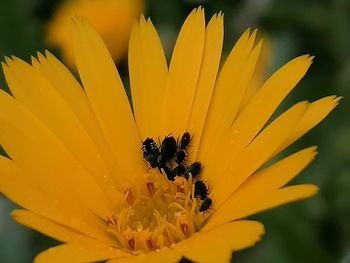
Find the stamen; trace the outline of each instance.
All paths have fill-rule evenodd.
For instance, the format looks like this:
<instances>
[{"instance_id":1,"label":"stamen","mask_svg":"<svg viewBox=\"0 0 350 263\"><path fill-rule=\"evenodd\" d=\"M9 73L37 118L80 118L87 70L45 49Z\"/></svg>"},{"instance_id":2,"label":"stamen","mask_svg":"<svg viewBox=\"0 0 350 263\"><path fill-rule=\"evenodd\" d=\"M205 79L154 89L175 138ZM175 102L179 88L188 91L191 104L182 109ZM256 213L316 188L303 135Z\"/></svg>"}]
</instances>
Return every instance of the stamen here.
<instances>
[{"instance_id":1,"label":"stamen","mask_svg":"<svg viewBox=\"0 0 350 263\"><path fill-rule=\"evenodd\" d=\"M148 191L151 197L155 194L155 190L153 182L152 183L151 179L147 179L146 184Z\"/></svg>"},{"instance_id":2,"label":"stamen","mask_svg":"<svg viewBox=\"0 0 350 263\"><path fill-rule=\"evenodd\" d=\"M135 248L135 239L133 231L128 227L124 232L123 234L124 234L125 239L126 239L128 244L133 251Z\"/></svg>"},{"instance_id":3,"label":"stamen","mask_svg":"<svg viewBox=\"0 0 350 263\"><path fill-rule=\"evenodd\" d=\"M117 226L118 222L115 216L114 215L110 215L112 216L107 217L105 221L106 221L106 222L109 226L113 226L113 225Z\"/></svg>"},{"instance_id":4,"label":"stamen","mask_svg":"<svg viewBox=\"0 0 350 263\"><path fill-rule=\"evenodd\" d=\"M128 243L132 250L136 249L135 248L135 238L133 237L129 239L128 238Z\"/></svg>"},{"instance_id":5,"label":"stamen","mask_svg":"<svg viewBox=\"0 0 350 263\"><path fill-rule=\"evenodd\" d=\"M185 213L186 211L186 209L178 203L174 202L173 204L172 202L169 206L169 208L175 208L179 210L180 212ZM177 216L178 214L178 212L177 212L173 215Z\"/></svg>"},{"instance_id":6,"label":"stamen","mask_svg":"<svg viewBox=\"0 0 350 263\"><path fill-rule=\"evenodd\" d=\"M146 251L153 250L155 249L151 235L149 231L148 230L144 230L139 233L138 234L138 239L140 246L141 247Z\"/></svg>"},{"instance_id":7,"label":"stamen","mask_svg":"<svg viewBox=\"0 0 350 263\"><path fill-rule=\"evenodd\" d=\"M124 195L125 193L126 200L130 205L133 204L134 200L131 190L129 187L124 187L123 189Z\"/></svg>"},{"instance_id":8,"label":"stamen","mask_svg":"<svg viewBox=\"0 0 350 263\"><path fill-rule=\"evenodd\" d=\"M154 245L152 239L148 239L147 241L146 239L146 242L150 250L154 250Z\"/></svg>"},{"instance_id":9,"label":"stamen","mask_svg":"<svg viewBox=\"0 0 350 263\"><path fill-rule=\"evenodd\" d=\"M186 216L185 215L181 215L179 218L179 224L182 231L186 236L188 233L189 228L188 227L188 220Z\"/></svg>"},{"instance_id":10,"label":"stamen","mask_svg":"<svg viewBox=\"0 0 350 263\"><path fill-rule=\"evenodd\" d=\"M177 191L182 193L185 194L185 179L182 177L177 176L177 178L176 176L174 182L177 188Z\"/></svg>"}]
</instances>

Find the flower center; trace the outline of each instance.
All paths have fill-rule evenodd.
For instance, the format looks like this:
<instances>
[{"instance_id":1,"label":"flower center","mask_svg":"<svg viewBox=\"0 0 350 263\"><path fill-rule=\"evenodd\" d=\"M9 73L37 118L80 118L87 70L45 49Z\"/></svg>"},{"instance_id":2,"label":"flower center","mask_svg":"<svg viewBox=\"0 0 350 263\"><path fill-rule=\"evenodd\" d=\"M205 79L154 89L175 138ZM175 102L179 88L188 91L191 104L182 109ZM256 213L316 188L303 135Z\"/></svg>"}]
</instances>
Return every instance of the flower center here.
<instances>
[{"instance_id":1,"label":"flower center","mask_svg":"<svg viewBox=\"0 0 350 263\"><path fill-rule=\"evenodd\" d=\"M201 180L202 165L200 162L188 163L186 159L188 155L187 149L190 145L191 135L185 132L178 143L173 136L166 136L159 145L151 138L147 138L142 144L143 157L150 167L149 172L138 178L129 186L123 187L124 198L117 208L115 213L106 219L108 231L113 234L122 248L136 254L143 253L164 247L168 247L189 237L201 229L210 214L210 208L212 201L209 196L208 189L205 182Z\"/></svg>"}]
</instances>

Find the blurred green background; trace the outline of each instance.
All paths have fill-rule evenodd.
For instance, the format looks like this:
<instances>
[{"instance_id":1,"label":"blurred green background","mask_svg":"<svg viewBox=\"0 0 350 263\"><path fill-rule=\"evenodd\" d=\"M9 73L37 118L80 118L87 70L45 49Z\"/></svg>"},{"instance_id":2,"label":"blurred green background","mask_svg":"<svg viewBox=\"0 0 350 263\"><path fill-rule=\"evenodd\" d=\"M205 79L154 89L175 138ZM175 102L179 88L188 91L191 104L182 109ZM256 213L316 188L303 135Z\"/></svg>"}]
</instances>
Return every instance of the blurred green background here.
<instances>
[{"instance_id":1,"label":"blurred green background","mask_svg":"<svg viewBox=\"0 0 350 263\"><path fill-rule=\"evenodd\" d=\"M264 223L267 232L263 239L256 247L234 254L235 262L259 263L278 262L350 262L350 121L348 100L350 92L350 0L311 0L307 1L297 0L213 0L201 1L179 0L175 1L149 0L146 4L146 15L151 17L159 31L166 51L169 56L181 24L192 9L200 4L205 7L207 17L218 11L225 12L225 50L226 54L243 31L248 27L259 28L270 42L272 51L272 61L271 72L294 57L308 53L316 56L312 67L297 89L288 98L284 105L290 105L294 102L306 99L315 100L324 96L335 94L345 96L341 104L328 119L297 143L289 152L311 145L318 145L320 153L316 161L295 181L300 182L314 182L321 187L320 193L312 199L289 205L254 216ZM15 55L27 61L37 51L43 51L46 47L43 40L44 25L49 20L60 1L50 0L0 0L0 57ZM0 263L31 262L35 254L57 242L14 223L8 214L15 206L0 195ZM126 61L119 64L124 78L127 72ZM7 89L2 73L0 83L2 88ZM54 52L59 56L59 49Z\"/></svg>"}]
</instances>

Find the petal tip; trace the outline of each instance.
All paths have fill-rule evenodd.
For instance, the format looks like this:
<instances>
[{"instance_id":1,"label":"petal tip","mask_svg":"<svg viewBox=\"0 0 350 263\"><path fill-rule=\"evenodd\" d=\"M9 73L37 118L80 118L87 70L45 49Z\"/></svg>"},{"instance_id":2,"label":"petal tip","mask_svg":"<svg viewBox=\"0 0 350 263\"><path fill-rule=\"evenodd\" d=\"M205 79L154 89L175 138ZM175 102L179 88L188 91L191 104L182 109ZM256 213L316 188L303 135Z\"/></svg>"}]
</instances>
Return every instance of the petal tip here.
<instances>
[{"instance_id":1,"label":"petal tip","mask_svg":"<svg viewBox=\"0 0 350 263\"><path fill-rule=\"evenodd\" d=\"M1 64L4 71L8 66L6 63L7 62L1 61Z\"/></svg>"},{"instance_id":2,"label":"petal tip","mask_svg":"<svg viewBox=\"0 0 350 263\"><path fill-rule=\"evenodd\" d=\"M12 59L10 57L6 56L4 57L5 59L5 61L8 67L12 62Z\"/></svg>"},{"instance_id":3,"label":"petal tip","mask_svg":"<svg viewBox=\"0 0 350 263\"><path fill-rule=\"evenodd\" d=\"M309 192L310 190L309 194L310 192L310 197L316 195L319 191L319 187L316 185L310 185L309 188L310 188Z\"/></svg>"},{"instance_id":4,"label":"petal tip","mask_svg":"<svg viewBox=\"0 0 350 263\"><path fill-rule=\"evenodd\" d=\"M340 101L341 100L345 97L341 96L334 95L333 98L333 103L334 101L336 105L338 105Z\"/></svg>"},{"instance_id":5,"label":"petal tip","mask_svg":"<svg viewBox=\"0 0 350 263\"><path fill-rule=\"evenodd\" d=\"M307 149L312 153L314 159L318 154L319 152L318 151L318 146L312 146Z\"/></svg>"}]
</instances>

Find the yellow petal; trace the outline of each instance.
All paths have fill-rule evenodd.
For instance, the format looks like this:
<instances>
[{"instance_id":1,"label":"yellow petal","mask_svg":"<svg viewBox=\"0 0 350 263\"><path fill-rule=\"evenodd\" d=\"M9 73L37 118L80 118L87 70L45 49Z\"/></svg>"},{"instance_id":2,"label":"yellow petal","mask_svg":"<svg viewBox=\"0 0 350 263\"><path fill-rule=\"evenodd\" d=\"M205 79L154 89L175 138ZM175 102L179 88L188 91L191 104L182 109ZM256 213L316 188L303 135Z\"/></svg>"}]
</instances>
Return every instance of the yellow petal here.
<instances>
[{"instance_id":1,"label":"yellow petal","mask_svg":"<svg viewBox=\"0 0 350 263\"><path fill-rule=\"evenodd\" d=\"M237 221L225 224L215 229L205 232L202 231L194 236L173 246L174 250L182 252L185 257L195 262L230 262L232 252L252 246L261 239L261 237L264 233L264 228L261 223L252 221Z\"/></svg>"},{"instance_id":2,"label":"yellow petal","mask_svg":"<svg viewBox=\"0 0 350 263\"><path fill-rule=\"evenodd\" d=\"M282 187L292 180L296 176L314 159L317 153L316 151L317 147L309 147L287 157L265 169L255 174L249 178L247 180L237 191L235 194L236 198L240 198L246 200L255 194L259 194L278 189L278 188Z\"/></svg>"},{"instance_id":3,"label":"yellow petal","mask_svg":"<svg viewBox=\"0 0 350 263\"><path fill-rule=\"evenodd\" d=\"M214 125L217 136L230 127L235 117L246 90L248 84L252 77L261 49L261 41L252 51L253 44L255 39L256 31L249 37L246 45L242 46L242 50L234 48L233 50L221 71L217 81L208 115L208 122L205 127L209 129L211 118L217 119L218 124Z\"/></svg>"},{"instance_id":4,"label":"yellow petal","mask_svg":"<svg viewBox=\"0 0 350 263\"><path fill-rule=\"evenodd\" d=\"M0 156L0 171L2 176L2 174L9 175L14 175L18 172L18 168L11 159L8 159L8 158L1 155ZM1 190L1 185L0 187L0 192Z\"/></svg>"},{"instance_id":5,"label":"yellow petal","mask_svg":"<svg viewBox=\"0 0 350 263\"><path fill-rule=\"evenodd\" d=\"M226 112L226 116L223 118L229 120L228 124L231 125L237 115L239 109L241 105L245 94L249 84L253 76L254 71L259 58L262 46L262 41L260 41L254 48L247 59L246 64L241 71L241 76L235 81L239 82L236 84L237 90L235 93L235 95L228 105L231 110ZM227 124L226 128L230 127Z\"/></svg>"},{"instance_id":6,"label":"yellow petal","mask_svg":"<svg viewBox=\"0 0 350 263\"><path fill-rule=\"evenodd\" d=\"M133 30L130 37L129 48L129 71L133 106L137 127L143 140L147 137L157 138L160 134L159 121L161 117L161 112L158 106L163 104L163 96L166 78L168 70L166 61L161 42L151 20L146 20L142 17L139 24L135 23Z\"/></svg>"},{"instance_id":7,"label":"yellow petal","mask_svg":"<svg viewBox=\"0 0 350 263\"><path fill-rule=\"evenodd\" d=\"M315 126L325 118L339 103L341 97L331 96L326 97L314 102L310 104L304 115L297 124L283 144L276 150L276 154L281 151L297 140Z\"/></svg>"},{"instance_id":8,"label":"yellow petal","mask_svg":"<svg viewBox=\"0 0 350 263\"><path fill-rule=\"evenodd\" d=\"M225 206L225 211L222 209L208 225L203 228L203 232L204 231L214 228L221 224L235 220L245 218L256 213L271 209L278 206L310 197L316 194L318 190L317 186L313 185L298 185L294 186L290 186L267 193L260 195L258 194L251 197L249 201L243 200L234 196L227 201L222 207L223 209Z\"/></svg>"},{"instance_id":9,"label":"yellow petal","mask_svg":"<svg viewBox=\"0 0 350 263\"><path fill-rule=\"evenodd\" d=\"M223 225L212 230L208 231L208 234L224 240L230 246L233 251L241 250L251 246L255 245L256 242L260 241L261 237L264 233L264 226L260 222L244 220L240 220L238 221L234 221Z\"/></svg>"},{"instance_id":10,"label":"yellow petal","mask_svg":"<svg viewBox=\"0 0 350 263\"><path fill-rule=\"evenodd\" d=\"M231 150L227 153L230 158L235 158L237 154L241 152L254 138L263 127L281 102L300 80L304 76L312 61L312 57L305 55L294 59L281 68L268 79L263 86L257 93L247 106L237 118L229 130L228 136L224 139Z\"/></svg>"},{"instance_id":11,"label":"yellow petal","mask_svg":"<svg viewBox=\"0 0 350 263\"><path fill-rule=\"evenodd\" d=\"M213 192L215 192L214 203L217 209L245 180L270 158L271 155L274 151L284 140L290 131L300 119L308 106L308 102L302 102L295 105L281 115L257 136L254 140L243 152L237 159L232 159L228 162L223 164L223 169L221 174L220 172L220 181L218 181L217 185L213 185ZM224 155L225 156L231 156L225 152Z\"/></svg>"},{"instance_id":12,"label":"yellow petal","mask_svg":"<svg viewBox=\"0 0 350 263\"><path fill-rule=\"evenodd\" d=\"M231 209L231 204L234 202L238 203L243 201L245 202L252 203L257 199L269 192L276 190L285 185L301 172L315 157L317 153L316 151L316 147L310 147L289 156L261 171L256 173L246 180L234 194L229 201L225 202L211 217L209 222L205 227L205 229L211 229L232 219L235 211Z\"/></svg>"},{"instance_id":13,"label":"yellow petal","mask_svg":"<svg viewBox=\"0 0 350 263\"><path fill-rule=\"evenodd\" d=\"M225 123L229 123L231 122L222 118L224 114L228 109L227 104L234 98L236 90L234 84L240 73L242 68L243 67L250 52L249 47L251 47L249 40L251 39L250 35L250 31L249 29L245 31L232 49L222 69L221 69L211 98L210 105L208 110L200 145L199 152L199 159L206 163L210 160L208 152L217 141L218 126L221 132Z\"/></svg>"},{"instance_id":14,"label":"yellow petal","mask_svg":"<svg viewBox=\"0 0 350 263\"><path fill-rule=\"evenodd\" d=\"M262 86L264 82L266 79L268 70L270 70L270 66L272 61L271 42L268 38L264 35L263 43L260 55L255 70L254 75L253 75L245 94L244 98L240 106L240 108L238 114L244 109L257 92Z\"/></svg>"},{"instance_id":15,"label":"yellow petal","mask_svg":"<svg viewBox=\"0 0 350 263\"><path fill-rule=\"evenodd\" d=\"M268 194L264 197L260 197L260 202L258 198L252 202L246 204L236 209L236 218L244 218L253 214L267 210L291 202L297 201L303 199L308 198L316 194L318 190L317 186L309 184L303 184L305 185L288 186Z\"/></svg>"},{"instance_id":16,"label":"yellow petal","mask_svg":"<svg viewBox=\"0 0 350 263\"><path fill-rule=\"evenodd\" d=\"M109 214L113 206L112 202L98 186L91 176L66 150L62 144L39 121L9 95L0 90L0 123L1 127L0 132L0 139L1 143L11 158L30 174L35 182L42 186L46 190L51 192L57 196L72 196L73 193L88 207L97 214L103 217Z\"/></svg>"},{"instance_id":17,"label":"yellow petal","mask_svg":"<svg viewBox=\"0 0 350 263\"><path fill-rule=\"evenodd\" d=\"M46 125L84 167L90 172L96 182L106 193L110 194L112 199L119 194L114 192L116 188L113 180L101 157L99 152L94 144L79 121L63 99L50 84L42 74L42 68L37 61L33 59L34 68L29 65L20 59L14 58L14 61L7 59L8 66L3 66L6 78L12 92L16 99L22 103L42 122Z\"/></svg>"},{"instance_id":18,"label":"yellow petal","mask_svg":"<svg viewBox=\"0 0 350 263\"><path fill-rule=\"evenodd\" d=\"M138 262L147 263L161 262L168 263L173 263L177 262L181 259L181 255L176 251L172 250L174 249L163 248L163 249L155 251L156 252L150 252L145 254L135 255L131 255L124 258L116 259L112 259L107 262L108 263L140 263Z\"/></svg>"},{"instance_id":19,"label":"yellow petal","mask_svg":"<svg viewBox=\"0 0 350 263\"><path fill-rule=\"evenodd\" d=\"M1 174L0 179L0 191L7 197L19 205L32 211L41 216L70 228L74 229L87 235L95 238L111 245L115 245L115 241L101 228L101 220L96 218L91 212L86 210L82 205L76 202L76 199L69 198L65 200L55 199L51 197L42 190L35 184L28 180L26 176L19 169L15 167L13 162L1 156L0 161Z\"/></svg>"},{"instance_id":20,"label":"yellow petal","mask_svg":"<svg viewBox=\"0 0 350 263\"><path fill-rule=\"evenodd\" d=\"M60 263L64 262L75 263L84 263L100 261L107 260L116 257L120 257L124 255L124 253L120 251L115 249L97 246L93 247L87 247L77 243L73 243L71 244L65 244L50 248L36 256L33 263Z\"/></svg>"},{"instance_id":21,"label":"yellow petal","mask_svg":"<svg viewBox=\"0 0 350 263\"><path fill-rule=\"evenodd\" d=\"M193 146L193 153L188 157L194 160L196 158L199 145L204 124L207 114L207 112L217 76L222 50L224 29L223 26L223 14L219 14L212 17L206 29L203 55L199 77L194 99L189 120L187 131L194 135L191 141L191 145Z\"/></svg>"},{"instance_id":22,"label":"yellow petal","mask_svg":"<svg viewBox=\"0 0 350 263\"><path fill-rule=\"evenodd\" d=\"M77 18L73 27L73 38L77 67L87 95L92 107L106 138L123 173L143 173L145 168L140 149L140 140L128 100L124 88L117 70L112 59L99 35L88 25L86 21Z\"/></svg>"},{"instance_id":23,"label":"yellow petal","mask_svg":"<svg viewBox=\"0 0 350 263\"><path fill-rule=\"evenodd\" d=\"M214 262L219 263L230 262L231 257L232 253L232 249L228 243L221 237L217 237L208 233L201 233L194 236L179 243L174 245L174 250L180 251L185 257L194 262L209 263Z\"/></svg>"},{"instance_id":24,"label":"yellow petal","mask_svg":"<svg viewBox=\"0 0 350 263\"><path fill-rule=\"evenodd\" d=\"M237 113L244 96L247 87L251 79L261 50L262 42L259 42L257 45L245 59L245 64L240 66L236 69L237 73L237 82L235 85L233 79L227 77L230 81L224 85L228 85L230 83L234 92L231 96L227 96L230 100L225 104L219 106L224 110L216 116L223 116L220 118L215 118L221 120L220 123L215 126L214 125L215 133L214 137L209 138L209 145L214 148L212 151L208 151L209 158L204 160L207 167L213 166L212 167L216 166L215 159L210 157L212 152L225 147L226 140L222 140L223 133L224 135L230 127ZM211 181L215 181L217 177L216 173L212 173L208 172L206 178ZM251 49L252 44L250 44L252 38L255 39L254 34L249 40L247 46Z\"/></svg>"},{"instance_id":25,"label":"yellow petal","mask_svg":"<svg viewBox=\"0 0 350 263\"><path fill-rule=\"evenodd\" d=\"M39 185L37 185L35 181L31 178L28 176L23 176L23 169L18 166L13 160L7 157L0 155L0 170L1 176L19 178L22 182L36 190L42 191L42 190ZM1 190L1 185L0 187L0 192Z\"/></svg>"},{"instance_id":26,"label":"yellow petal","mask_svg":"<svg viewBox=\"0 0 350 263\"><path fill-rule=\"evenodd\" d=\"M83 234L69 227L62 225L31 212L26 210L14 210L11 215L17 222L25 226L35 230L43 234L51 237L62 242L69 243L78 243L82 245L91 247L98 246L103 246L107 248L106 244L102 243Z\"/></svg>"},{"instance_id":27,"label":"yellow petal","mask_svg":"<svg viewBox=\"0 0 350 263\"><path fill-rule=\"evenodd\" d=\"M177 39L174 49L170 65L164 97L163 109L162 110L163 115L162 119L163 131L164 135L171 133L176 136L179 136L186 130L189 117L198 80L203 53L205 33L205 27L204 12L202 8L193 10L184 23Z\"/></svg>"},{"instance_id":28,"label":"yellow petal","mask_svg":"<svg viewBox=\"0 0 350 263\"><path fill-rule=\"evenodd\" d=\"M120 169L117 165L110 148L108 145L101 129L92 110L91 106L83 89L79 83L66 67L50 53L46 50L45 54L47 58L45 58L42 54L38 53L38 58L40 62L41 68L47 79L64 100L76 116L77 118L84 127L86 131L94 142L100 153L102 158L106 163L114 178L117 179L120 175Z\"/></svg>"}]
</instances>

